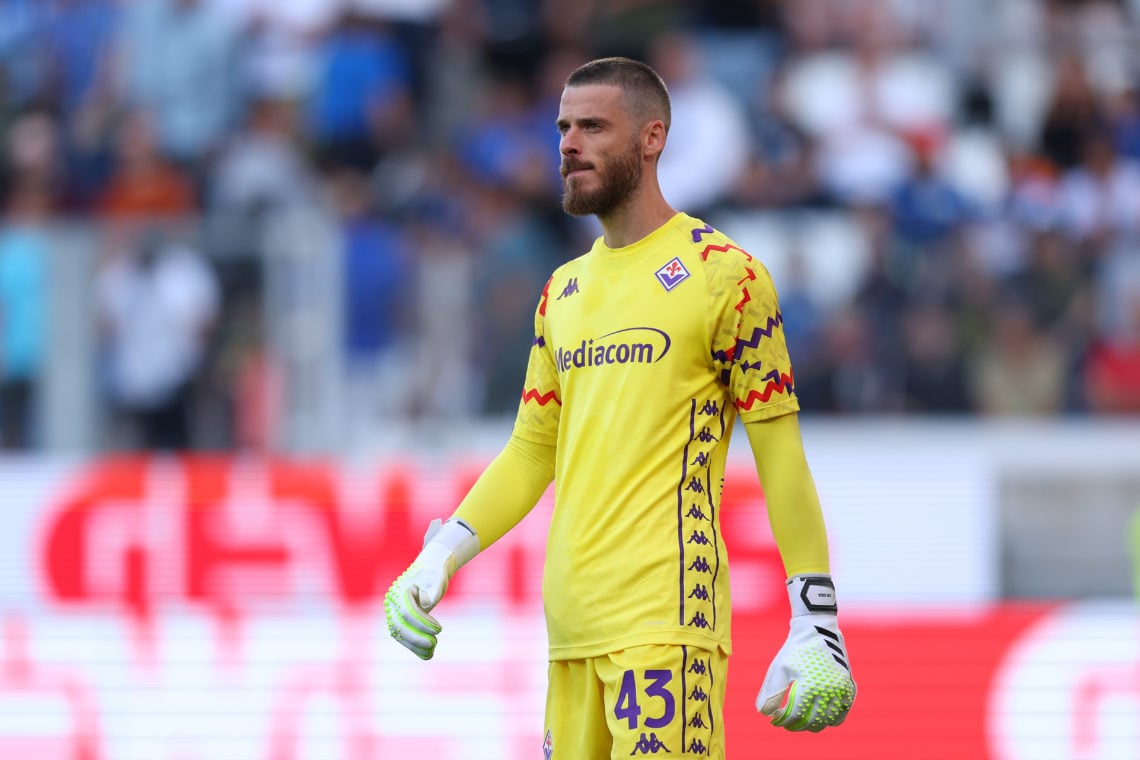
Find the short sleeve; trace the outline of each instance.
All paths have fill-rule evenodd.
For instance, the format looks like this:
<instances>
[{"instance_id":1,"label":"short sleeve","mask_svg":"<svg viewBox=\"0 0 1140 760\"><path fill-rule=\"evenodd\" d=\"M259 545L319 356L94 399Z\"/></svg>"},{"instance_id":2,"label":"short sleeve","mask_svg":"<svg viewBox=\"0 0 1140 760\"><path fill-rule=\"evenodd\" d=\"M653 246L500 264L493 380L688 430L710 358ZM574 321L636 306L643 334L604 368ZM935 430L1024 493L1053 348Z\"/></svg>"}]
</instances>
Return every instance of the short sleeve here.
<instances>
[{"instance_id":1,"label":"short sleeve","mask_svg":"<svg viewBox=\"0 0 1140 760\"><path fill-rule=\"evenodd\" d=\"M544 287L534 318L534 338L530 352L525 380L515 423L515 433L523 439L543 444L556 444L562 405L562 397L558 375L552 351L546 340L546 312L551 278Z\"/></svg>"},{"instance_id":2,"label":"short sleeve","mask_svg":"<svg viewBox=\"0 0 1140 760\"><path fill-rule=\"evenodd\" d=\"M710 253L705 261L709 284L711 352L713 363L741 418L746 422L771 418L799 410L777 294L769 272L759 261L737 246L729 244Z\"/></svg>"}]
</instances>

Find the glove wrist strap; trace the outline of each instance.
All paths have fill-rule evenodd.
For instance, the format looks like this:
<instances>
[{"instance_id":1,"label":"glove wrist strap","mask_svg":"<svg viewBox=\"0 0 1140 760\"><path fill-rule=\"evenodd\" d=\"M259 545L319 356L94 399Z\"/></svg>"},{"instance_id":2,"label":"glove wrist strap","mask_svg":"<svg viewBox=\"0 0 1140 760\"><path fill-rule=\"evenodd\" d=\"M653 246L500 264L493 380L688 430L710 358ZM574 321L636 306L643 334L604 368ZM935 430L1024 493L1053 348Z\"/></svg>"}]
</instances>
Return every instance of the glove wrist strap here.
<instances>
[{"instance_id":1,"label":"glove wrist strap","mask_svg":"<svg viewBox=\"0 0 1140 760\"><path fill-rule=\"evenodd\" d=\"M453 517L445 523L438 519L432 521L425 537L423 554L434 556L445 555L445 563L449 577L478 554L480 550L479 540L473 529L466 522Z\"/></svg>"},{"instance_id":2,"label":"glove wrist strap","mask_svg":"<svg viewBox=\"0 0 1140 760\"><path fill-rule=\"evenodd\" d=\"M837 613L837 601L834 585L830 575L826 574L803 574L790 577L786 583L793 617L809 614L816 614L820 613L833 615Z\"/></svg>"}]
</instances>

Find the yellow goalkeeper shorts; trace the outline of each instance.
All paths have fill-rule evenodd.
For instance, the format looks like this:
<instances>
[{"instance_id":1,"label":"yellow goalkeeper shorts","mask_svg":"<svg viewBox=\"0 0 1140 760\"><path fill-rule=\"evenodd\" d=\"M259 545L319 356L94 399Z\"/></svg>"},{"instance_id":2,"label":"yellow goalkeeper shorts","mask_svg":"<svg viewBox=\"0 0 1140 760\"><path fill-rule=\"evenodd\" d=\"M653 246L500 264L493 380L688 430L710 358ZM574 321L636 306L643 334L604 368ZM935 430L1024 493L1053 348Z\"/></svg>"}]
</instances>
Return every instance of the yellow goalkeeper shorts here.
<instances>
[{"instance_id":1,"label":"yellow goalkeeper shorts","mask_svg":"<svg viewBox=\"0 0 1140 760\"><path fill-rule=\"evenodd\" d=\"M675 758L711 758L718 760L725 758L723 716L728 656L678 644L636 647L594 658L551 662L545 713L544 760L599 760L659 755Z\"/></svg>"}]
</instances>

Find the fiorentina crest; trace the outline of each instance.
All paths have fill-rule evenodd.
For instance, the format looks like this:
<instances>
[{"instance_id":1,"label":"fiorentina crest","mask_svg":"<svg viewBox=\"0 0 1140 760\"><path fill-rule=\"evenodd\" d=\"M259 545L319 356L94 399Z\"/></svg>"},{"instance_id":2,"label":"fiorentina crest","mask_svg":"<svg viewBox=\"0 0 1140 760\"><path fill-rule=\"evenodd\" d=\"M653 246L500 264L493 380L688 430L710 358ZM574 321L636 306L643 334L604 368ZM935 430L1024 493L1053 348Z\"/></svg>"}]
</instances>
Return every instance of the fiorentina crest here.
<instances>
[{"instance_id":1,"label":"fiorentina crest","mask_svg":"<svg viewBox=\"0 0 1140 760\"><path fill-rule=\"evenodd\" d=\"M553 753L552 733L549 729L545 734L545 738L543 744L543 751L545 760L551 760Z\"/></svg>"},{"instance_id":2,"label":"fiorentina crest","mask_svg":"<svg viewBox=\"0 0 1140 760\"><path fill-rule=\"evenodd\" d=\"M688 278L690 274L678 257L675 257L655 272L655 275L667 291L670 291L683 281Z\"/></svg>"}]
</instances>

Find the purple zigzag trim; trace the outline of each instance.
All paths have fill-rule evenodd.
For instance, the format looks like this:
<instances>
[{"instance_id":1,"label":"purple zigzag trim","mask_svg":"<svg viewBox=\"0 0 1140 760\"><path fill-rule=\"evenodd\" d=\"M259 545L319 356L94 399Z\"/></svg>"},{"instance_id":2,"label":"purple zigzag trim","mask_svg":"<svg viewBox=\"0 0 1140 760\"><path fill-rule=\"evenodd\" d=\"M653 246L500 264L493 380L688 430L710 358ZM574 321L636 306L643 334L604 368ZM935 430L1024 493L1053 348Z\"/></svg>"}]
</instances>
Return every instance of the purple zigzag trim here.
<instances>
[{"instance_id":1,"label":"purple zigzag trim","mask_svg":"<svg viewBox=\"0 0 1140 760\"><path fill-rule=\"evenodd\" d=\"M546 343L544 337L540 335L535 337L532 345L542 348L545 347Z\"/></svg>"},{"instance_id":2,"label":"purple zigzag trim","mask_svg":"<svg viewBox=\"0 0 1140 760\"><path fill-rule=\"evenodd\" d=\"M691 231L692 241L695 243L701 242L702 238L704 234L711 234L715 232L714 228L710 225L706 224L703 228L696 228Z\"/></svg>"},{"instance_id":3,"label":"purple zigzag trim","mask_svg":"<svg viewBox=\"0 0 1140 760\"><path fill-rule=\"evenodd\" d=\"M767 327L758 327L754 328L751 338L746 340L738 337L736 345L738 349L743 346L753 348L757 348L762 336L763 337L771 338L775 328L781 326L783 321L781 312L777 312L774 317L769 317L767 321Z\"/></svg>"},{"instance_id":4,"label":"purple zigzag trim","mask_svg":"<svg viewBox=\"0 0 1140 760\"><path fill-rule=\"evenodd\" d=\"M769 317L767 321L767 327L755 327L750 339L737 338L736 342L732 351L718 350L712 352L713 358L722 361L729 361L734 360L740 356L741 347L757 348L762 337L771 338L775 329L783 324L782 314L778 311L774 317Z\"/></svg>"}]
</instances>

